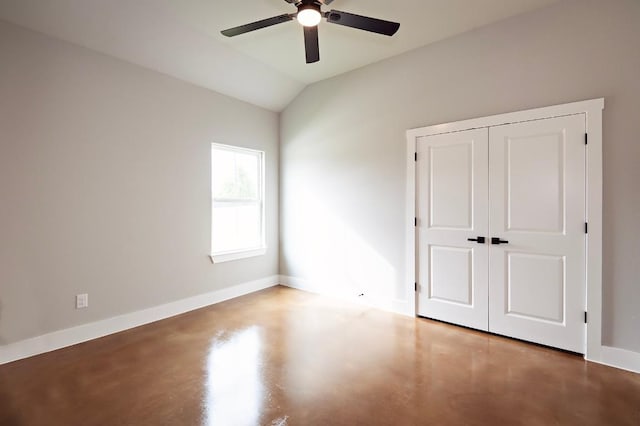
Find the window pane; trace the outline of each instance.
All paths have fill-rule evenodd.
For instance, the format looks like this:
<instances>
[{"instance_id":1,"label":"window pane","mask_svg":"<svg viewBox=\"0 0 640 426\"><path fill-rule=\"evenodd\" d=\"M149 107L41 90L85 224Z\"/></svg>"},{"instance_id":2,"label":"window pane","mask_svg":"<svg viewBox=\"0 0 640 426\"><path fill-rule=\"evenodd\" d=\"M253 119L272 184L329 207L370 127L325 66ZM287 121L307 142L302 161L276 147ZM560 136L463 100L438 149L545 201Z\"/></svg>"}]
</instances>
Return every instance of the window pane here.
<instances>
[{"instance_id":1,"label":"window pane","mask_svg":"<svg viewBox=\"0 0 640 426\"><path fill-rule=\"evenodd\" d=\"M237 198L250 199L258 199L258 172L259 168L258 157L259 156L255 155L236 153L236 180Z\"/></svg>"},{"instance_id":2,"label":"window pane","mask_svg":"<svg viewBox=\"0 0 640 426\"><path fill-rule=\"evenodd\" d=\"M212 246L214 254L215 253L254 248L260 247L262 239L261 232L261 206L257 203L252 205L232 206L224 206L212 207L213 214L212 235Z\"/></svg>"},{"instance_id":3,"label":"window pane","mask_svg":"<svg viewBox=\"0 0 640 426\"><path fill-rule=\"evenodd\" d=\"M259 154L235 152L214 148L212 152L213 180L213 197L219 199L258 199L259 189Z\"/></svg>"},{"instance_id":4,"label":"window pane","mask_svg":"<svg viewBox=\"0 0 640 426\"><path fill-rule=\"evenodd\" d=\"M214 197L224 197L225 191L231 191L235 184L235 167L234 152L217 149L212 149L212 175L213 193Z\"/></svg>"}]
</instances>

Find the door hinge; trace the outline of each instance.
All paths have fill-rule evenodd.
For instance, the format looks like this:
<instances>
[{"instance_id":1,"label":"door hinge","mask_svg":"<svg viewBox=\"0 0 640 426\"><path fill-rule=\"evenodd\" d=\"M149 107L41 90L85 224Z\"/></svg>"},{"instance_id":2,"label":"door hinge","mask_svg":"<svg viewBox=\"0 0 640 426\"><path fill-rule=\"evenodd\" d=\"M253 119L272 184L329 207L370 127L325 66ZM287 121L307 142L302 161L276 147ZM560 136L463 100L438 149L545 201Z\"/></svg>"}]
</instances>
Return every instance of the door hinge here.
<instances>
[{"instance_id":1,"label":"door hinge","mask_svg":"<svg viewBox=\"0 0 640 426\"><path fill-rule=\"evenodd\" d=\"M585 310L584 315L584 322L586 325L587 321L587 313Z\"/></svg>"},{"instance_id":2,"label":"door hinge","mask_svg":"<svg viewBox=\"0 0 640 426\"><path fill-rule=\"evenodd\" d=\"M588 135L586 132L585 134L584 137L585 135L584 142L586 146L588 143Z\"/></svg>"},{"instance_id":3,"label":"door hinge","mask_svg":"<svg viewBox=\"0 0 640 426\"><path fill-rule=\"evenodd\" d=\"M417 217L414 217L414 226L417 227Z\"/></svg>"},{"instance_id":4,"label":"door hinge","mask_svg":"<svg viewBox=\"0 0 640 426\"><path fill-rule=\"evenodd\" d=\"M586 221L584 225L584 230L585 234L588 234L588 224Z\"/></svg>"},{"instance_id":5,"label":"door hinge","mask_svg":"<svg viewBox=\"0 0 640 426\"><path fill-rule=\"evenodd\" d=\"M414 291L416 292L418 291L418 287L417 283L414 283Z\"/></svg>"},{"instance_id":6,"label":"door hinge","mask_svg":"<svg viewBox=\"0 0 640 426\"><path fill-rule=\"evenodd\" d=\"M417 161L417 152L415 152L414 155L414 161L418 162Z\"/></svg>"}]
</instances>

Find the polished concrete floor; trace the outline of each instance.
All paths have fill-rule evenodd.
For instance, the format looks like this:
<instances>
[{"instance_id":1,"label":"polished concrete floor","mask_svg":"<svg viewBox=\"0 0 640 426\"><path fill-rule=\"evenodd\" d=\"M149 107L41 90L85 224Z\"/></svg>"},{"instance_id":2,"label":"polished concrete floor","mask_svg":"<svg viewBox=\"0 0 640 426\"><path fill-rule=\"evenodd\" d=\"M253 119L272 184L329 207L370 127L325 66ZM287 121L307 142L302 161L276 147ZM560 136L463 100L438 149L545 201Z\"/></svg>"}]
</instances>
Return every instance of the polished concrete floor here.
<instances>
[{"instance_id":1,"label":"polished concrete floor","mask_svg":"<svg viewBox=\"0 0 640 426\"><path fill-rule=\"evenodd\" d=\"M586 362L578 356L423 319L413 319L332 300L282 287L277 287L197 311L51 353L0 366L0 425L269 425L640 425L640 375Z\"/></svg>"}]
</instances>

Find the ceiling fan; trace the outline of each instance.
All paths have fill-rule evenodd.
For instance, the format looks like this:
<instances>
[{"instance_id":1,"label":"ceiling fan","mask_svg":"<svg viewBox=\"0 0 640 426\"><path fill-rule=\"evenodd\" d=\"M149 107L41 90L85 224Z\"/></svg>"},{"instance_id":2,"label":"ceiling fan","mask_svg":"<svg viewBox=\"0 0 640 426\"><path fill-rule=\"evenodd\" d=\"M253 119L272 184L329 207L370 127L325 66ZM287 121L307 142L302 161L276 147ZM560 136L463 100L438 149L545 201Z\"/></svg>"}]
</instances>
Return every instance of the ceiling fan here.
<instances>
[{"instance_id":1,"label":"ceiling fan","mask_svg":"<svg viewBox=\"0 0 640 426\"><path fill-rule=\"evenodd\" d=\"M336 10L331 10L323 13L320 7L329 5L334 0L284 0L288 3L295 5L298 9L296 13L285 14L243 25L221 31L222 34L228 37L232 37L249 32L297 19L304 29L305 50L307 63L313 63L319 61L318 26L323 16L330 23L336 24L390 36L394 35L400 27L399 23L368 17Z\"/></svg>"}]
</instances>

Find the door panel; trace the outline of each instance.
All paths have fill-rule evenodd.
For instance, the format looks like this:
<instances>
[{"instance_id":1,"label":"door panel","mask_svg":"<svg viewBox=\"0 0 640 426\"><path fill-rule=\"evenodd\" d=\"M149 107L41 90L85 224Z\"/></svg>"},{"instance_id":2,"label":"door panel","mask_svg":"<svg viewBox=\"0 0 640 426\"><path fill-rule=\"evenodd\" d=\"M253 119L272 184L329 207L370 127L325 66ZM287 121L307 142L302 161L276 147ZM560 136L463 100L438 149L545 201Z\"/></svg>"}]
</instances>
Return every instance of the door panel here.
<instances>
[{"instance_id":1,"label":"door panel","mask_svg":"<svg viewBox=\"0 0 640 426\"><path fill-rule=\"evenodd\" d=\"M554 133L536 132L522 137L509 137L506 141L506 154L505 159L507 194L507 230L512 231L543 232L564 232L564 163L565 139L563 133Z\"/></svg>"},{"instance_id":2,"label":"door panel","mask_svg":"<svg viewBox=\"0 0 640 426\"><path fill-rule=\"evenodd\" d=\"M488 189L488 129L480 129L420 138L417 144L417 180L416 185L417 203L418 285L418 314L424 316L483 330L488 330L487 284L488 272L487 244L478 244L467 239L487 235Z\"/></svg>"},{"instance_id":3,"label":"door panel","mask_svg":"<svg viewBox=\"0 0 640 426\"><path fill-rule=\"evenodd\" d=\"M564 295L566 287L565 274L565 260L563 256L515 253L509 253L507 261L507 301L506 314L534 320L550 321L557 323L563 323L565 318ZM533 288L534 292L529 291Z\"/></svg>"},{"instance_id":4,"label":"door panel","mask_svg":"<svg viewBox=\"0 0 640 426\"><path fill-rule=\"evenodd\" d=\"M472 191L473 175L473 144L469 141L462 141L451 145L433 145L429 147L430 169L430 198L429 227L433 229L438 228L443 229L449 228L466 229L472 229L472 203L473 195Z\"/></svg>"},{"instance_id":5,"label":"door panel","mask_svg":"<svg viewBox=\"0 0 640 426\"><path fill-rule=\"evenodd\" d=\"M577 352L584 352L584 331L583 314L585 303L584 267L585 251L584 219L585 215L585 151L584 147L585 117L581 114L577 115L492 127L489 131L489 191L490 203L489 226L491 237L497 237L509 243L491 245L489 253L489 331Z\"/></svg>"},{"instance_id":6,"label":"door panel","mask_svg":"<svg viewBox=\"0 0 640 426\"><path fill-rule=\"evenodd\" d=\"M435 300L461 304L467 306L473 306L473 282L472 259L472 249L468 248L462 248L442 247L430 245L431 254L430 258L429 297Z\"/></svg>"}]
</instances>

